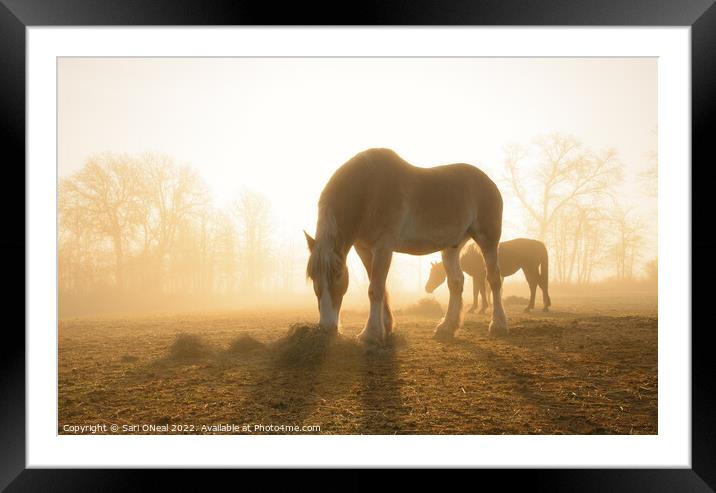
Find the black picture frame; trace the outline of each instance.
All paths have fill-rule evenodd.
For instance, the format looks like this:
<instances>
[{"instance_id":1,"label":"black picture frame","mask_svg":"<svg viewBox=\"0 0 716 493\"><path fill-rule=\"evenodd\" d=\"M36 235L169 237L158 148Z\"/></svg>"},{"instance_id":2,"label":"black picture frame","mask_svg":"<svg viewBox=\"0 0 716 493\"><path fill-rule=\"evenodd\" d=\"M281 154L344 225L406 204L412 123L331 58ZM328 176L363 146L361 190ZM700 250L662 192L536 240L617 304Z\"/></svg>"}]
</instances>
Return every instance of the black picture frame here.
<instances>
[{"instance_id":1,"label":"black picture frame","mask_svg":"<svg viewBox=\"0 0 716 493\"><path fill-rule=\"evenodd\" d=\"M25 28L33 26L288 25L399 25L634 26L691 26L692 107L692 224L699 224L699 217L710 224L706 191L710 180L693 179L712 162L710 147L716 114L716 7L713 0L586 0L525 2L521 0L421 0L338 2L327 5L296 2L278 6L268 1L222 1L205 2L185 0L0 0L0 111L3 120L0 134L5 152L5 170L6 188L1 197L7 229L0 239L3 260L25 258L25 221L16 212L19 203L25 204L25 188L16 185L24 181L25 137ZM692 332L692 469L574 470L480 471L502 481L509 475L511 486L517 480L527 481L532 489L555 491L710 491L716 488L716 428L712 412L716 387L708 324ZM157 489L163 485L160 471L82 470L53 470L25 469L25 338L19 323L6 325L0 347L0 488L9 491L80 491ZM712 231L692 230L692 261L715 256L716 244ZM3 297L5 306L16 314L24 303L25 292L16 281ZM10 285L9 273L25 287L25 277L19 262L5 260L6 286ZM355 470L341 488L365 489L373 482ZM709 291L693 289L692 306L703 306ZM190 485L189 474L175 470L171 474ZM699 276L713 277L715 267L706 265ZM674 327L669 329L689 331L692 327ZM220 481L228 472L212 476ZM323 486L312 481L311 488ZM332 480L323 484L330 488Z\"/></svg>"}]
</instances>

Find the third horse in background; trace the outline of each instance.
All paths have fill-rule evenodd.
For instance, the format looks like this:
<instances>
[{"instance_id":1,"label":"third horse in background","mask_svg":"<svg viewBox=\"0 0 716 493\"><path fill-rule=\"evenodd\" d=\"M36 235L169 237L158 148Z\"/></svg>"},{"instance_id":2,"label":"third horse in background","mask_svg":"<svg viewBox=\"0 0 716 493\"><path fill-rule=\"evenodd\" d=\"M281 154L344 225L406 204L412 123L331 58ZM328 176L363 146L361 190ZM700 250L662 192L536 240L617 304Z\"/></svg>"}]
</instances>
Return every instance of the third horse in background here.
<instances>
[{"instance_id":1,"label":"third horse in background","mask_svg":"<svg viewBox=\"0 0 716 493\"><path fill-rule=\"evenodd\" d=\"M530 289L530 297L526 312L532 310L535 305L536 290L539 285L543 295L543 311L548 311L551 305L551 301L548 290L548 255L546 247L541 241L523 238L500 242L498 249L498 263L502 278L513 275L521 269L524 274ZM484 313L489 306L489 290L486 290L486 276L484 259L478 245L471 241L464 249L460 257L460 264L462 271L473 278L473 304L469 310L470 314L477 309L479 295L482 299L482 305L479 312ZM446 280L446 273L442 262L433 262L429 278L424 289L429 293L432 292Z\"/></svg>"}]
</instances>

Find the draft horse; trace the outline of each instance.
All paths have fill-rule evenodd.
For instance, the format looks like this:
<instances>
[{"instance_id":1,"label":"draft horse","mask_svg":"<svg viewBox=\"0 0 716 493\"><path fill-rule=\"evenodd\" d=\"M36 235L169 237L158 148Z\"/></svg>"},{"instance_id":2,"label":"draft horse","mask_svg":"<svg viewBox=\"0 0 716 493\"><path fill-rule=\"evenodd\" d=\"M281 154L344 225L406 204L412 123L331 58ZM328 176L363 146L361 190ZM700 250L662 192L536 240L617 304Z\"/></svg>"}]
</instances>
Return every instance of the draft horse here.
<instances>
[{"instance_id":1,"label":"draft horse","mask_svg":"<svg viewBox=\"0 0 716 493\"><path fill-rule=\"evenodd\" d=\"M543 311L549 311L551 301L548 291L548 253L545 245L541 241L525 238L517 239L501 242L498 247L498 263L502 278L510 276L522 269L530 289L530 297L528 305L524 311L529 312L534 308L537 285L542 290L543 304ZM478 295L482 296L482 305L479 313L484 313L489 306L489 302L485 288L486 275L484 259L476 244L470 243L464 249L460 257L460 263L462 271L473 278L473 303L468 312L473 313L478 305ZM433 262L428 280L425 287L426 292L431 293L446 280L446 271L442 262Z\"/></svg>"},{"instance_id":2,"label":"draft horse","mask_svg":"<svg viewBox=\"0 0 716 493\"><path fill-rule=\"evenodd\" d=\"M462 297L464 278L459 262L459 253L470 238L480 246L485 261L487 278L493 293L494 305L489 331L493 336L507 333L506 317L501 301L502 281L497 259L497 253L502 227L503 200L497 186L484 172L469 164L459 163L425 168L411 165L389 149L374 148L360 152L336 170L323 189L318 204L318 219L314 238L304 231L310 253L305 274L312 280L319 307L319 325L323 330L338 331L341 304L349 283L346 257L351 247L355 248L368 273L370 309L369 317L358 338L363 344L382 344L393 329L394 322L386 289L386 280L394 252L422 255L440 251L445 268L450 296L447 311L435 330L435 337L452 336L462 323Z\"/></svg>"}]
</instances>

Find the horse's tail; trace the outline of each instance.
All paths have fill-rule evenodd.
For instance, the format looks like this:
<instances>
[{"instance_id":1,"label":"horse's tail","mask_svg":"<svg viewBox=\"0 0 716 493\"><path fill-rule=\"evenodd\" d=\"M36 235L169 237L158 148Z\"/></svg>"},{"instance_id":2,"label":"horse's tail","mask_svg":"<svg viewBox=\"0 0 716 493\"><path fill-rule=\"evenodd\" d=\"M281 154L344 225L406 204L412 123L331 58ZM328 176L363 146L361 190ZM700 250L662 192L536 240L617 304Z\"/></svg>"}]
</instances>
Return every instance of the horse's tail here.
<instances>
[{"instance_id":1,"label":"horse's tail","mask_svg":"<svg viewBox=\"0 0 716 493\"><path fill-rule=\"evenodd\" d=\"M543 253L542 257L540 261L540 286L543 292L545 299L545 307L551 306L551 300L548 293L549 273L549 257L548 252L545 246L543 244Z\"/></svg>"}]
</instances>

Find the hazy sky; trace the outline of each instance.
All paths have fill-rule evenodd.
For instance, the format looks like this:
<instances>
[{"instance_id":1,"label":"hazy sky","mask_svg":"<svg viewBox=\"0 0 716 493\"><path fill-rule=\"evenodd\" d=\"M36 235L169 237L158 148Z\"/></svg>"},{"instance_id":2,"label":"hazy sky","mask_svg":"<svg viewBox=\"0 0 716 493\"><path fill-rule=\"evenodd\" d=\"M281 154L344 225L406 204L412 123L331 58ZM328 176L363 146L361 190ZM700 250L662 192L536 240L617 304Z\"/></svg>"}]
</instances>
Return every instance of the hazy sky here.
<instances>
[{"instance_id":1,"label":"hazy sky","mask_svg":"<svg viewBox=\"0 0 716 493\"><path fill-rule=\"evenodd\" d=\"M207 182L219 206L228 204L244 185L264 193L271 199L282 235L302 241L301 229L314 230L318 195L333 171L356 153L370 147L389 147L414 164L426 166L464 161L477 165L495 178L502 174L503 147L510 142L529 143L538 135L556 131L572 134L594 150L614 146L628 170L624 190L639 209L655 209L655 199L646 205L634 177L647 166L646 154L657 149L657 59L393 58L73 59L59 60L59 174L64 177L80 168L91 153L107 151L137 153L156 150L195 167ZM504 239L526 235L518 204L506 202Z\"/></svg>"}]
</instances>

